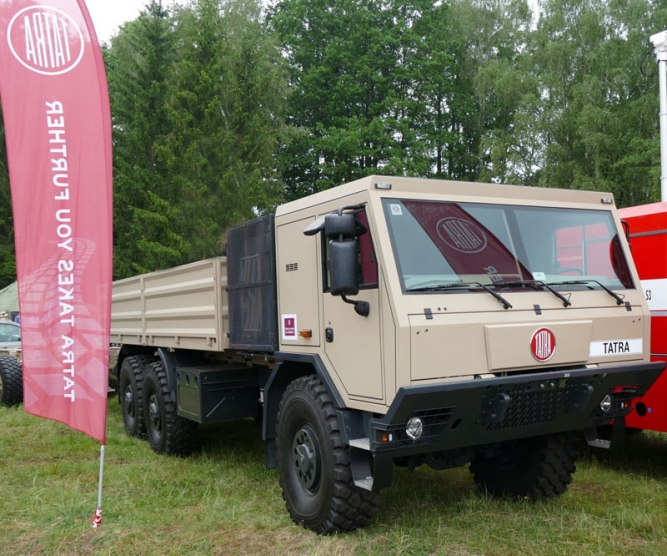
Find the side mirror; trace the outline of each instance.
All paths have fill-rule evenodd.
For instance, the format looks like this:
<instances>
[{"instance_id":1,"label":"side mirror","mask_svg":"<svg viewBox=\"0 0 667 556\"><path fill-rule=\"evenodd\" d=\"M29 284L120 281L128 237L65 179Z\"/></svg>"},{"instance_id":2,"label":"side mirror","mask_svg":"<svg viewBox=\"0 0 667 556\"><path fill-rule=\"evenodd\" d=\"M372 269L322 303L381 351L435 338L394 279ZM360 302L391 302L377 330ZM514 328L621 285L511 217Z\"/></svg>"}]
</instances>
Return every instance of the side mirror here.
<instances>
[{"instance_id":1,"label":"side mirror","mask_svg":"<svg viewBox=\"0 0 667 556\"><path fill-rule=\"evenodd\" d=\"M359 291L359 286L357 256L357 240L349 240L341 241L333 239L329 241L330 267L330 281L331 293L334 295L357 295Z\"/></svg>"},{"instance_id":2,"label":"side mirror","mask_svg":"<svg viewBox=\"0 0 667 556\"><path fill-rule=\"evenodd\" d=\"M357 237L367 232L366 226L359 221L353 212L343 212L344 210L359 209L364 205L342 207L335 213L327 214L310 223L303 231L304 235L312 236L324 231L325 237L329 239L330 275L330 293L335 296L340 296L344 302L353 305L357 314L367 317L371 311L369 302L359 300L355 301L346 299L346 295L358 295L360 286L359 280L358 244Z\"/></svg>"},{"instance_id":3,"label":"side mirror","mask_svg":"<svg viewBox=\"0 0 667 556\"><path fill-rule=\"evenodd\" d=\"M334 238L349 239L356 237L356 219L353 213L349 213L339 214L335 213L325 215L325 222L324 226L325 236L330 239Z\"/></svg>"},{"instance_id":4,"label":"side mirror","mask_svg":"<svg viewBox=\"0 0 667 556\"><path fill-rule=\"evenodd\" d=\"M359 282L357 252L357 239L345 240L339 240L333 239L329 241L330 266L330 282L331 294L336 296L340 295L343 301L354 306L355 312L361 316L368 317L370 312L370 303L360 300L348 300L346 295L357 295L359 292Z\"/></svg>"}]
</instances>

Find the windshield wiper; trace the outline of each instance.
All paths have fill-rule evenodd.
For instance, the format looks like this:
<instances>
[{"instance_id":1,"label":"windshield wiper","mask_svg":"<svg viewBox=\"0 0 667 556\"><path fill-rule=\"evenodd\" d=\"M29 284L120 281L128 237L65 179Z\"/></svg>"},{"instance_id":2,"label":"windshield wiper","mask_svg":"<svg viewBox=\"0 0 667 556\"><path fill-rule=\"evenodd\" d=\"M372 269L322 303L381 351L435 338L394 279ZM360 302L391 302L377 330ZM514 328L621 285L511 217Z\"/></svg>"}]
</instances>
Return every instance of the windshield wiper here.
<instances>
[{"instance_id":1,"label":"windshield wiper","mask_svg":"<svg viewBox=\"0 0 667 556\"><path fill-rule=\"evenodd\" d=\"M458 282L450 282L452 283L438 284L434 284L423 286L417 286L410 288L406 289L407 292L419 292L436 291L448 289L459 288L468 288L472 286L472 283Z\"/></svg>"},{"instance_id":2,"label":"windshield wiper","mask_svg":"<svg viewBox=\"0 0 667 556\"><path fill-rule=\"evenodd\" d=\"M602 289L615 299L618 305L624 305L624 298L607 287L598 281L593 279L581 279L579 280L566 281L556 282L550 282L549 284L550 286L571 285L586 285L589 283L595 283Z\"/></svg>"},{"instance_id":3,"label":"windshield wiper","mask_svg":"<svg viewBox=\"0 0 667 556\"><path fill-rule=\"evenodd\" d=\"M406 290L408 292L427 292L431 291L434 292L449 289L461 288L465 289L469 289L473 287L480 287L489 293L501 303L505 309L512 308L511 304L499 294L495 292L487 286L479 282L451 282L453 283L430 285L432 286L424 286L411 288Z\"/></svg>"},{"instance_id":4,"label":"windshield wiper","mask_svg":"<svg viewBox=\"0 0 667 556\"><path fill-rule=\"evenodd\" d=\"M553 294L557 297L562 301L564 308L572 305L568 298L559 292L555 290L545 283L541 281L537 280L520 280L518 281L512 281L495 283L494 286L513 286L518 285L537 286L547 290Z\"/></svg>"}]
</instances>

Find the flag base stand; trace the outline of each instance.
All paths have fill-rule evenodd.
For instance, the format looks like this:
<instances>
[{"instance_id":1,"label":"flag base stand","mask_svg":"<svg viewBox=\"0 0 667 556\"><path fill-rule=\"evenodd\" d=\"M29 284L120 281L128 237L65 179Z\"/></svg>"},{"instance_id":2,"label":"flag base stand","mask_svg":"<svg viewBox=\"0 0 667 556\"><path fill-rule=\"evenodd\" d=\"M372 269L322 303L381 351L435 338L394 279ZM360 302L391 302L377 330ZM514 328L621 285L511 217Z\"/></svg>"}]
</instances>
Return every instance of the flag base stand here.
<instances>
[{"instance_id":1,"label":"flag base stand","mask_svg":"<svg viewBox=\"0 0 667 556\"><path fill-rule=\"evenodd\" d=\"M92 528L96 529L100 527L101 527L102 521L102 508L98 507L96 510L94 515L91 521L91 524Z\"/></svg>"},{"instance_id":2,"label":"flag base stand","mask_svg":"<svg viewBox=\"0 0 667 556\"><path fill-rule=\"evenodd\" d=\"M97 508L91 521L92 528L96 529L101 527L102 521L102 498L103 476L104 464L105 446L101 444L100 457L99 486L98 487L98 503Z\"/></svg>"}]
</instances>

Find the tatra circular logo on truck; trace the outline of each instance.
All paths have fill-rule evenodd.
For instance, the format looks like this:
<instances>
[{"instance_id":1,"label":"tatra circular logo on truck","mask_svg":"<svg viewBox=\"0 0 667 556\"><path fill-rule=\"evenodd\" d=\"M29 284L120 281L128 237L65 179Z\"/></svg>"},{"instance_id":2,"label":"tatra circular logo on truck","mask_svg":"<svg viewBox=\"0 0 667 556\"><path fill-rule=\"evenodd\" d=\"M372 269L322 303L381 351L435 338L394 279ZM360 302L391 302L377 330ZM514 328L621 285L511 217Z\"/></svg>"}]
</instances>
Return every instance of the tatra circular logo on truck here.
<instances>
[{"instance_id":1,"label":"tatra circular logo on truck","mask_svg":"<svg viewBox=\"0 0 667 556\"><path fill-rule=\"evenodd\" d=\"M474 223L470 221L455 217L448 217L440 220L437 224L437 232L440 238L450 247L458 251L465 253L477 253L485 249L487 245L487 239L485 234L482 229Z\"/></svg>"},{"instance_id":2,"label":"tatra circular logo on truck","mask_svg":"<svg viewBox=\"0 0 667 556\"><path fill-rule=\"evenodd\" d=\"M541 328L534 333L531 340L531 351L534 358L539 361L542 362L549 360L554 354L556 346L556 338L552 331L547 328Z\"/></svg>"},{"instance_id":3,"label":"tatra circular logo on truck","mask_svg":"<svg viewBox=\"0 0 667 556\"><path fill-rule=\"evenodd\" d=\"M25 67L34 72L44 75L60 75L68 72L75 68L82 59L84 52L84 37L77 23L68 15L60 10L47 6L32 6L20 10L9 23L7 35L10 50L17 60Z\"/></svg>"}]
</instances>

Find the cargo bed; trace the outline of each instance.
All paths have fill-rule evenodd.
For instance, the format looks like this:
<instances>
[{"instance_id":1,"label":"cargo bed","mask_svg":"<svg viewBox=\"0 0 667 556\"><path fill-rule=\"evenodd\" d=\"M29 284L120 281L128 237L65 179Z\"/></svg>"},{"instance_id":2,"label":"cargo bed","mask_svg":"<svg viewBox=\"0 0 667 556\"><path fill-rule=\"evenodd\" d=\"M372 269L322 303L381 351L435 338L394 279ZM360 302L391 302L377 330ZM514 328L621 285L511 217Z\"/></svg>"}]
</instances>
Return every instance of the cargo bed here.
<instances>
[{"instance_id":1,"label":"cargo bed","mask_svg":"<svg viewBox=\"0 0 667 556\"><path fill-rule=\"evenodd\" d=\"M114 282L112 293L111 343L211 351L222 351L229 348L229 333L226 257L218 257L169 269L132 277Z\"/></svg>"}]
</instances>

